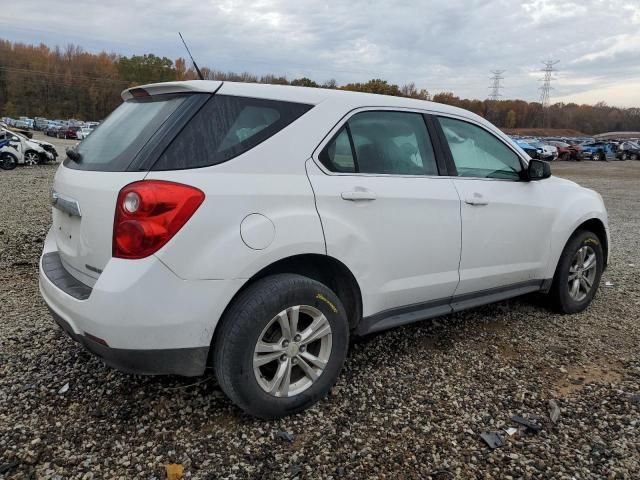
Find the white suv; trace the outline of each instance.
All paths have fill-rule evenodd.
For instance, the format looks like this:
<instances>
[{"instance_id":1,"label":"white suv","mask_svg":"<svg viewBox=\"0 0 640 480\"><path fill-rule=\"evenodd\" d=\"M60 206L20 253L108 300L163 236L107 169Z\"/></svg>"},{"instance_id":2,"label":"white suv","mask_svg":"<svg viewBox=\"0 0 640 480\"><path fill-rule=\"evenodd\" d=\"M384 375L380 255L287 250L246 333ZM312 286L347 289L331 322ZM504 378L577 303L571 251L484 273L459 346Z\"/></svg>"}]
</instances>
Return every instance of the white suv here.
<instances>
[{"instance_id":1,"label":"white suv","mask_svg":"<svg viewBox=\"0 0 640 480\"><path fill-rule=\"evenodd\" d=\"M211 365L225 394L247 413L270 419L301 411L325 396L338 377L347 353L350 335L361 335L531 292L547 292L559 310L568 314L586 309L594 296L607 261L609 241L606 210L599 194L551 175L547 163L531 159L497 128L474 114L453 107L410 99L312 88L206 81L192 81L150 85L123 91L124 102L58 167L52 191L53 220L40 263L40 289L57 322L68 334L114 368L144 374L200 375Z\"/></svg>"}]
</instances>

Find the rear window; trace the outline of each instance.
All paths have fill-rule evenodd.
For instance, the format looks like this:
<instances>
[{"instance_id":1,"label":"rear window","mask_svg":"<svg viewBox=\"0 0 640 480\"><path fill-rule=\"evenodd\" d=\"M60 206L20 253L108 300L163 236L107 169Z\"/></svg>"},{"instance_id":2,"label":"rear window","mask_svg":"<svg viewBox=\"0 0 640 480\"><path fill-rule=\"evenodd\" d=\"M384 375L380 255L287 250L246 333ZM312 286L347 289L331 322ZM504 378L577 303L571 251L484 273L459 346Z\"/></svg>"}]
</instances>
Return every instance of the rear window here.
<instances>
[{"instance_id":1,"label":"rear window","mask_svg":"<svg viewBox=\"0 0 640 480\"><path fill-rule=\"evenodd\" d=\"M125 171L139 152L164 122L182 105L190 98L196 95L177 95L173 94L137 98L125 101L78 146L77 151L80 155L80 161L74 161L68 158L65 162L68 167L86 170Z\"/></svg>"},{"instance_id":2,"label":"rear window","mask_svg":"<svg viewBox=\"0 0 640 480\"><path fill-rule=\"evenodd\" d=\"M311 109L311 105L288 102L220 95L214 95L187 124L153 166L153 170L169 170L195 168L219 164L235 157L253 148L283 129Z\"/></svg>"}]
</instances>

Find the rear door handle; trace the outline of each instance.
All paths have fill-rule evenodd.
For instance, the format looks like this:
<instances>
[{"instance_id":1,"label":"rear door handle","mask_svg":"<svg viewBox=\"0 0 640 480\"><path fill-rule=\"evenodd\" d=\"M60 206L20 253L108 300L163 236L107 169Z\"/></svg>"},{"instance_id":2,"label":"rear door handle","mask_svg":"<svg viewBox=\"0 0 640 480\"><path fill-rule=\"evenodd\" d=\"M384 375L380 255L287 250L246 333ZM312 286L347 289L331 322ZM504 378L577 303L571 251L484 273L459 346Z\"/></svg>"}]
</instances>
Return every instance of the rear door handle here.
<instances>
[{"instance_id":1,"label":"rear door handle","mask_svg":"<svg viewBox=\"0 0 640 480\"><path fill-rule=\"evenodd\" d=\"M489 201L481 194L476 192L469 196L465 199L465 203L469 205L478 206L489 205Z\"/></svg>"},{"instance_id":2,"label":"rear door handle","mask_svg":"<svg viewBox=\"0 0 640 480\"><path fill-rule=\"evenodd\" d=\"M354 190L356 191L341 192L341 198L348 201L371 201L377 198L375 193L371 191L367 190Z\"/></svg>"}]
</instances>

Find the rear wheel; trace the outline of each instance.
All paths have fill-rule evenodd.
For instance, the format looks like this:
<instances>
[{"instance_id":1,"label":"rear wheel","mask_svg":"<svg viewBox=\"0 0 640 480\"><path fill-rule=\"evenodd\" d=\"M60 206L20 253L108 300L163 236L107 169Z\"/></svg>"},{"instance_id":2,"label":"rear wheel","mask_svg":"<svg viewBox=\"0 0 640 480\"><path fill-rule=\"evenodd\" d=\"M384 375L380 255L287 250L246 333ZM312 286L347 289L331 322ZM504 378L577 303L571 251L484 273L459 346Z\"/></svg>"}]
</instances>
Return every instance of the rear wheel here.
<instances>
[{"instance_id":1,"label":"rear wheel","mask_svg":"<svg viewBox=\"0 0 640 480\"><path fill-rule=\"evenodd\" d=\"M565 152L560 155L560 159L564 161L569 161L570 159L570 154Z\"/></svg>"},{"instance_id":2,"label":"rear wheel","mask_svg":"<svg viewBox=\"0 0 640 480\"><path fill-rule=\"evenodd\" d=\"M6 152L2 152L0 155L0 168L4 170L11 170L16 168L18 162L16 156L10 153Z\"/></svg>"},{"instance_id":3,"label":"rear wheel","mask_svg":"<svg viewBox=\"0 0 640 480\"><path fill-rule=\"evenodd\" d=\"M604 255L600 239L592 231L578 230L567 243L559 260L550 294L556 308L563 313L576 313L585 310L591 302L598 288L604 266Z\"/></svg>"},{"instance_id":4,"label":"rear wheel","mask_svg":"<svg viewBox=\"0 0 640 480\"><path fill-rule=\"evenodd\" d=\"M263 418L278 418L299 412L311 406L326 395L337 379L345 359L348 346L348 323L344 308L336 295L323 284L300 275L280 274L262 279L250 286L236 298L221 320L213 346L214 366L218 382L225 393L233 402L248 414Z\"/></svg>"},{"instance_id":5,"label":"rear wheel","mask_svg":"<svg viewBox=\"0 0 640 480\"><path fill-rule=\"evenodd\" d=\"M633 160L638 160L640 158L639 155L634 153L635 154L631 154L630 159Z\"/></svg>"}]
</instances>

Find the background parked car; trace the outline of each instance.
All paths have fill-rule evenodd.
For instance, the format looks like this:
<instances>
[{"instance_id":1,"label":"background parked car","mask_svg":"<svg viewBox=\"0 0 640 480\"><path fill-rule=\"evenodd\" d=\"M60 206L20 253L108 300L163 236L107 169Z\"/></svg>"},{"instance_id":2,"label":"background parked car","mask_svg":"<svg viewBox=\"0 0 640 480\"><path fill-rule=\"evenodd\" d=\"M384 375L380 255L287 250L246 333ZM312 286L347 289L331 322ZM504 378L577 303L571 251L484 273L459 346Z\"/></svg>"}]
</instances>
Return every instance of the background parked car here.
<instances>
[{"instance_id":1,"label":"background parked car","mask_svg":"<svg viewBox=\"0 0 640 480\"><path fill-rule=\"evenodd\" d=\"M58 124L51 122L50 121L44 133L48 136L53 137L57 137L58 135L58 131L62 127Z\"/></svg>"},{"instance_id":2,"label":"background parked car","mask_svg":"<svg viewBox=\"0 0 640 480\"><path fill-rule=\"evenodd\" d=\"M538 158L547 161L551 161L555 160L558 156L558 151L556 147L548 144L542 141L534 139L526 139L527 143L533 147L538 151Z\"/></svg>"},{"instance_id":3,"label":"background parked car","mask_svg":"<svg viewBox=\"0 0 640 480\"><path fill-rule=\"evenodd\" d=\"M616 159L616 153L615 148L612 143L604 142L595 142L591 143L581 144L582 152L591 154L592 159L596 161L607 161Z\"/></svg>"},{"instance_id":4,"label":"background parked car","mask_svg":"<svg viewBox=\"0 0 640 480\"><path fill-rule=\"evenodd\" d=\"M616 154L616 158L623 160L631 159L632 160L636 160L640 159L640 146L638 143L631 141L623 141L619 146Z\"/></svg>"},{"instance_id":5,"label":"background parked car","mask_svg":"<svg viewBox=\"0 0 640 480\"><path fill-rule=\"evenodd\" d=\"M517 138L518 139L514 139L515 143L521 148L532 158L537 158L535 159L541 158L542 150L532 145L525 140Z\"/></svg>"},{"instance_id":6,"label":"background parked car","mask_svg":"<svg viewBox=\"0 0 640 480\"><path fill-rule=\"evenodd\" d=\"M558 140L546 140L547 143L554 146L558 149L558 158L565 161L570 160L581 160L581 156L580 154L582 150L578 145L572 145L566 142Z\"/></svg>"},{"instance_id":7,"label":"background parked car","mask_svg":"<svg viewBox=\"0 0 640 480\"><path fill-rule=\"evenodd\" d=\"M68 126L58 130L58 138L71 139L77 139L77 133L79 129L80 131L80 127L76 126Z\"/></svg>"},{"instance_id":8,"label":"background parked car","mask_svg":"<svg viewBox=\"0 0 640 480\"><path fill-rule=\"evenodd\" d=\"M45 118L41 117L37 117L34 119L34 123L33 127L34 129L39 131L43 131L47 128L48 124L48 120Z\"/></svg>"},{"instance_id":9,"label":"background parked car","mask_svg":"<svg viewBox=\"0 0 640 480\"><path fill-rule=\"evenodd\" d=\"M52 145L47 142L40 142L31 140L13 131L2 129L0 132L0 140L8 140L10 146L18 153L18 164L35 165L47 161L55 161L57 153ZM46 150L42 144L47 144Z\"/></svg>"}]
</instances>

